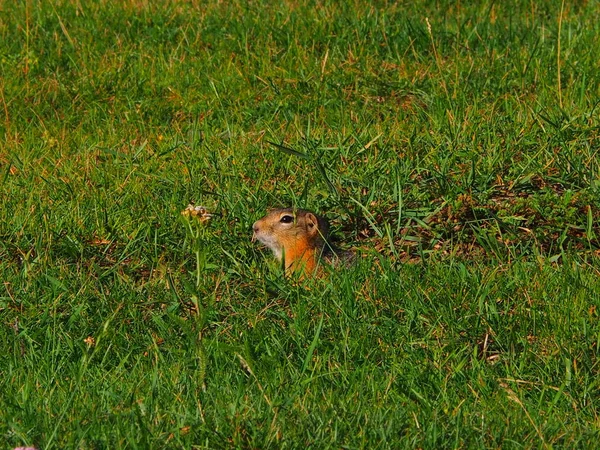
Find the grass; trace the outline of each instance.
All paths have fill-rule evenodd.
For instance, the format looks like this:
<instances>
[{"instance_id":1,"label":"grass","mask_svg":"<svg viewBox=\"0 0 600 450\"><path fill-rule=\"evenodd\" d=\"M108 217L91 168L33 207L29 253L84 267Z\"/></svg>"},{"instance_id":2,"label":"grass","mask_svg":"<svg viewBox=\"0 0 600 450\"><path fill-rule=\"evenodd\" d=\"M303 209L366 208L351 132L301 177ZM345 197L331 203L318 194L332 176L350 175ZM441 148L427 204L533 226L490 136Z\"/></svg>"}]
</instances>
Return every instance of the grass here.
<instances>
[{"instance_id":1,"label":"grass","mask_svg":"<svg viewBox=\"0 0 600 450\"><path fill-rule=\"evenodd\" d=\"M0 277L0 435L7 448L29 445L38 448L594 448L599 434L600 177L599 172L599 5L595 2L442 2L308 2L250 3L234 2L3 2L0 10ZM326 213L339 240L362 254L357 266L298 284L285 279L266 251L249 242L251 224L269 208L292 205ZM189 202L204 205L216 215L203 226L180 215Z\"/></svg>"}]
</instances>

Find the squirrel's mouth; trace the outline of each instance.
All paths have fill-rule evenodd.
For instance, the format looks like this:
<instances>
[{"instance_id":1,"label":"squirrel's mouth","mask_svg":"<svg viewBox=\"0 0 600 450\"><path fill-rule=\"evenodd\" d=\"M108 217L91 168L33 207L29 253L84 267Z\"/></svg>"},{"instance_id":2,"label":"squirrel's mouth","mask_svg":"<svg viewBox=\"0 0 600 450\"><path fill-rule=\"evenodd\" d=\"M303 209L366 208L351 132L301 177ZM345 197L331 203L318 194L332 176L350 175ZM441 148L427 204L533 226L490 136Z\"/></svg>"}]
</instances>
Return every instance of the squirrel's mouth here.
<instances>
[{"instance_id":1,"label":"squirrel's mouth","mask_svg":"<svg viewBox=\"0 0 600 450\"><path fill-rule=\"evenodd\" d=\"M278 244L277 240L273 239L271 236L255 232L254 232L252 236L252 243L257 241L264 245L268 248L274 253L277 258L281 258L282 253L282 249L281 249L279 244Z\"/></svg>"},{"instance_id":2,"label":"squirrel's mouth","mask_svg":"<svg viewBox=\"0 0 600 450\"><path fill-rule=\"evenodd\" d=\"M255 232L254 232L251 239L252 243L257 241L269 247L271 247L276 243L270 237L270 236Z\"/></svg>"}]
</instances>

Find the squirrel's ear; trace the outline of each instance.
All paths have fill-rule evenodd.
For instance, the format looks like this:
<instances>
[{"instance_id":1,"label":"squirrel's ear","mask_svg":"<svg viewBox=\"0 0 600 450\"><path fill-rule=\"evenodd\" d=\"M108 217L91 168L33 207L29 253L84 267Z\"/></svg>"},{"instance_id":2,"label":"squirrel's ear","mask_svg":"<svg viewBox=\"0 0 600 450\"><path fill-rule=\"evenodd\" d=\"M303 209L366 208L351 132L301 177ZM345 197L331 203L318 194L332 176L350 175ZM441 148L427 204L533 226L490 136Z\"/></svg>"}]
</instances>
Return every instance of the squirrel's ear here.
<instances>
[{"instance_id":1,"label":"squirrel's ear","mask_svg":"<svg viewBox=\"0 0 600 450\"><path fill-rule=\"evenodd\" d=\"M319 232L319 223L317 218L314 214L310 213L306 213L306 222L309 234L313 235Z\"/></svg>"}]
</instances>

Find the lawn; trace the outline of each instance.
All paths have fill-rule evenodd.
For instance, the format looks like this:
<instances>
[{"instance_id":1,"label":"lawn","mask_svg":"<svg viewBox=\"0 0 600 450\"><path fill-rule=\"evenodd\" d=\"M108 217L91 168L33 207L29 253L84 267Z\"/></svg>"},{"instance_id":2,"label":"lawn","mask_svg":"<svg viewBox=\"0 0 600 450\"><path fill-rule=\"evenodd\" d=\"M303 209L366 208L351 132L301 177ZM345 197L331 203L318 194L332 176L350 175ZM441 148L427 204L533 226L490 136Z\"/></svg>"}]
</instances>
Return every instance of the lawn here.
<instances>
[{"instance_id":1,"label":"lawn","mask_svg":"<svg viewBox=\"0 0 600 450\"><path fill-rule=\"evenodd\" d=\"M473 2L201 1L86 1L0 2L0 438L4 449L30 445L38 449L177 448L595 448L600 437L600 22L599 2ZM284 277L268 250L250 241L252 224L269 208L293 205L327 216L338 244L359 254L355 265L304 281ZM189 203L206 207L214 216L204 223L181 214Z\"/></svg>"}]
</instances>

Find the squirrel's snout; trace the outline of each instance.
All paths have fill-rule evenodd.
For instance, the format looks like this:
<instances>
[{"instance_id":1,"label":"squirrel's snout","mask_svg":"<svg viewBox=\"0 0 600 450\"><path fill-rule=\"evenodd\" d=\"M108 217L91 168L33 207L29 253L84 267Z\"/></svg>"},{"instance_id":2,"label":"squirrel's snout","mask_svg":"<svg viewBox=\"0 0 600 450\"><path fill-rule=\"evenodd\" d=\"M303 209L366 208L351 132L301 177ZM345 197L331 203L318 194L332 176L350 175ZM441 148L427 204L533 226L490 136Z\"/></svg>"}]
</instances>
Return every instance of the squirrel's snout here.
<instances>
[{"instance_id":1,"label":"squirrel's snout","mask_svg":"<svg viewBox=\"0 0 600 450\"><path fill-rule=\"evenodd\" d=\"M255 222L252 227L253 231L253 233L252 237L251 242L255 242L257 239L257 234L259 231L259 227L257 224L257 222Z\"/></svg>"}]
</instances>

